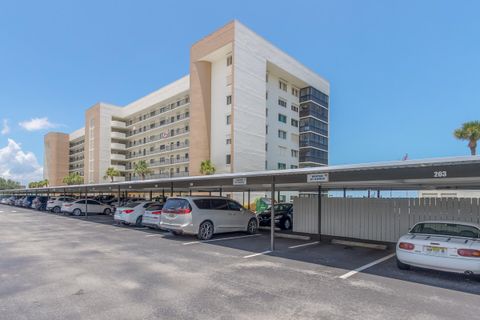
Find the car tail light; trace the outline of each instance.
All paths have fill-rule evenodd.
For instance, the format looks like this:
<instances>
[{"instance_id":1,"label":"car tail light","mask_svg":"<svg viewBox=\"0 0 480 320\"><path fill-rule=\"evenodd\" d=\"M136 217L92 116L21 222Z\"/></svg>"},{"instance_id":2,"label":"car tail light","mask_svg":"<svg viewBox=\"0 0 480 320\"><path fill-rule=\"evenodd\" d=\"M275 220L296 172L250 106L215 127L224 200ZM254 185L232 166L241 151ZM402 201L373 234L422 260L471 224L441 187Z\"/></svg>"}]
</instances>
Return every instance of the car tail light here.
<instances>
[{"instance_id":1,"label":"car tail light","mask_svg":"<svg viewBox=\"0 0 480 320\"><path fill-rule=\"evenodd\" d=\"M415 248L414 244L405 242L400 242L398 246L399 246L399 248L406 250L413 250Z\"/></svg>"},{"instance_id":2,"label":"car tail light","mask_svg":"<svg viewBox=\"0 0 480 320\"><path fill-rule=\"evenodd\" d=\"M466 257L471 257L480 258L480 250L470 249L458 249L457 251L458 255Z\"/></svg>"},{"instance_id":3,"label":"car tail light","mask_svg":"<svg viewBox=\"0 0 480 320\"><path fill-rule=\"evenodd\" d=\"M192 210L189 208L185 209L181 208L177 209L173 209L175 210L168 209L164 209L160 212L165 213L183 214L187 214L191 213Z\"/></svg>"},{"instance_id":4,"label":"car tail light","mask_svg":"<svg viewBox=\"0 0 480 320\"><path fill-rule=\"evenodd\" d=\"M151 211L150 214L157 215L163 214L162 213L162 211Z\"/></svg>"},{"instance_id":5,"label":"car tail light","mask_svg":"<svg viewBox=\"0 0 480 320\"><path fill-rule=\"evenodd\" d=\"M134 210L130 209L126 209L128 210L123 210L122 213L129 214L134 212Z\"/></svg>"},{"instance_id":6,"label":"car tail light","mask_svg":"<svg viewBox=\"0 0 480 320\"><path fill-rule=\"evenodd\" d=\"M71 207L73 205L71 204L64 204L65 207Z\"/></svg>"}]
</instances>

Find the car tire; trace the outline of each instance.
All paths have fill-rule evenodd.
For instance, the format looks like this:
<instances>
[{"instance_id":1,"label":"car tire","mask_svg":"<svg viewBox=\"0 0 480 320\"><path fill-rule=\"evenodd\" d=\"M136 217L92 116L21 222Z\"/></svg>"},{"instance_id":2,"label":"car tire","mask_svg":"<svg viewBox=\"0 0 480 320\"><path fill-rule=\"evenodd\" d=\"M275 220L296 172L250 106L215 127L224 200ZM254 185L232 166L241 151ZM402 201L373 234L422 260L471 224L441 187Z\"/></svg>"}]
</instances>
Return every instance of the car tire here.
<instances>
[{"instance_id":1,"label":"car tire","mask_svg":"<svg viewBox=\"0 0 480 320\"><path fill-rule=\"evenodd\" d=\"M103 211L104 216L105 215L110 215L111 213L111 209L107 208Z\"/></svg>"},{"instance_id":2,"label":"car tire","mask_svg":"<svg viewBox=\"0 0 480 320\"><path fill-rule=\"evenodd\" d=\"M401 270L410 270L411 266L402 262L396 258L397 267Z\"/></svg>"},{"instance_id":3,"label":"car tire","mask_svg":"<svg viewBox=\"0 0 480 320\"><path fill-rule=\"evenodd\" d=\"M212 222L209 221L205 221L200 224L199 229L197 236L199 240L208 240L212 238L214 231L214 227Z\"/></svg>"},{"instance_id":4,"label":"car tire","mask_svg":"<svg viewBox=\"0 0 480 320\"><path fill-rule=\"evenodd\" d=\"M74 209L72 213L74 216L80 216L82 215L82 211L81 210L77 208L78 209Z\"/></svg>"},{"instance_id":5,"label":"car tire","mask_svg":"<svg viewBox=\"0 0 480 320\"><path fill-rule=\"evenodd\" d=\"M284 218L286 219L282 220L280 228L283 230L288 230L292 229L292 223L290 219L291 218Z\"/></svg>"},{"instance_id":6,"label":"car tire","mask_svg":"<svg viewBox=\"0 0 480 320\"><path fill-rule=\"evenodd\" d=\"M181 232L177 231L176 231L171 230L171 232L170 230L171 234L175 235L173 236L177 236L181 235Z\"/></svg>"},{"instance_id":7,"label":"car tire","mask_svg":"<svg viewBox=\"0 0 480 320\"><path fill-rule=\"evenodd\" d=\"M143 216L139 216L136 220L135 225L137 227L142 227Z\"/></svg>"},{"instance_id":8,"label":"car tire","mask_svg":"<svg viewBox=\"0 0 480 320\"><path fill-rule=\"evenodd\" d=\"M257 220L252 218L252 219L249 220L247 227L247 233L250 234L255 234L257 232L258 228L258 224Z\"/></svg>"},{"instance_id":9,"label":"car tire","mask_svg":"<svg viewBox=\"0 0 480 320\"><path fill-rule=\"evenodd\" d=\"M61 208L57 206L52 209L53 212L58 214L59 212L60 214Z\"/></svg>"}]
</instances>

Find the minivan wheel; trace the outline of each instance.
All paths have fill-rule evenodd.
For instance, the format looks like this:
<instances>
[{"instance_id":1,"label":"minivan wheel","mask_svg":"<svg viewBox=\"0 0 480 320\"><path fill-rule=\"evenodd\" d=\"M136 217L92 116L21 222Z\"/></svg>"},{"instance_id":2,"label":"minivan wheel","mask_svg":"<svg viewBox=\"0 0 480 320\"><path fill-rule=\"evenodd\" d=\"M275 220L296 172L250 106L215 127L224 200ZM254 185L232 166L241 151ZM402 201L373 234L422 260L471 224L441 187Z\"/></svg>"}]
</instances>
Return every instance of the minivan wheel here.
<instances>
[{"instance_id":1,"label":"minivan wheel","mask_svg":"<svg viewBox=\"0 0 480 320\"><path fill-rule=\"evenodd\" d=\"M59 214L61 210L60 207L57 206L53 208L53 212L58 214L58 212Z\"/></svg>"},{"instance_id":2,"label":"minivan wheel","mask_svg":"<svg viewBox=\"0 0 480 320\"><path fill-rule=\"evenodd\" d=\"M251 234L255 234L256 233L258 228L258 224L256 219L250 219L247 226L247 233Z\"/></svg>"},{"instance_id":3,"label":"minivan wheel","mask_svg":"<svg viewBox=\"0 0 480 320\"><path fill-rule=\"evenodd\" d=\"M213 224L209 221L205 221L200 225L199 230L197 237L201 240L208 240L212 238L213 234L214 228Z\"/></svg>"},{"instance_id":4,"label":"minivan wheel","mask_svg":"<svg viewBox=\"0 0 480 320\"><path fill-rule=\"evenodd\" d=\"M111 209L107 208L106 208L103 213L105 214L103 215L110 215L111 213Z\"/></svg>"},{"instance_id":5,"label":"minivan wheel","mask_svg":"<svg viewBox=\"0 0 480 320\"><path fill-rule=\"evenodd\" d=\"M79 216L83 214L82 213L81 210L77 208L78 209L74 209L73 211L73 215L75 216Z\"/></svg>"},{"instance_id":6,"label":"minivan wheel","mask_svg":"<svg viewBox=\"0 0 480 320\"><path fill-rule=\"evenodd\" d=\"M142 225L143 218L144 217L140 216L136 219L136 224L135 222L136 227L141 227Z\"/></svg>"},{"instance_id":7,"label":"minivan wheel","mask_svg":"<svg viewBox=\"0 0 480 320\"><path fill-rule=\"evenodd\" d=\"M398 259L397 257L396 259L397 267L401 270L410 270L410 265L403 263L399 260Z\"/></svg>"}]
</instances>

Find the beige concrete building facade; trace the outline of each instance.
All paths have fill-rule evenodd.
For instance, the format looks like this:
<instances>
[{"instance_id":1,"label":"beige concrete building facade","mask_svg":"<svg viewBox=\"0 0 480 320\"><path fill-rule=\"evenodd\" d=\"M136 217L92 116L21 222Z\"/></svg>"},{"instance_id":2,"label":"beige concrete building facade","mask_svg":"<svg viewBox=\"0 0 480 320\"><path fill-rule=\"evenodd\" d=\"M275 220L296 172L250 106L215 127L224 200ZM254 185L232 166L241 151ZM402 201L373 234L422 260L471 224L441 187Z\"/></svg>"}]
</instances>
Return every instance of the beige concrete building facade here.
<instances>
[{"instance_id":1,"label":"beige concrete building facade","mask_svg":"<svg viewBox=\"0 0 480 320\"><path fill-rule=\"evenodd\" d=\"M156 91L125 106L97 103L85 111L85 127L69 134L48 133L45 138L45 177L54 185L59 185L65 174L77 172L83 176L86 183L98 183L106 181L104 177L107 169L112 166L121 172L118 181L140 179L133 168L141 161L145 161L151 170L147 178L199 175L201 161L210 160L214 164L218 173L236 172L324 165L328 164L329 112L329 82L274 46L237 21L233 21L192 45L190 49L190 74ZM62 154L59 145L64 147Z\"/></svg>"}]
</instances>

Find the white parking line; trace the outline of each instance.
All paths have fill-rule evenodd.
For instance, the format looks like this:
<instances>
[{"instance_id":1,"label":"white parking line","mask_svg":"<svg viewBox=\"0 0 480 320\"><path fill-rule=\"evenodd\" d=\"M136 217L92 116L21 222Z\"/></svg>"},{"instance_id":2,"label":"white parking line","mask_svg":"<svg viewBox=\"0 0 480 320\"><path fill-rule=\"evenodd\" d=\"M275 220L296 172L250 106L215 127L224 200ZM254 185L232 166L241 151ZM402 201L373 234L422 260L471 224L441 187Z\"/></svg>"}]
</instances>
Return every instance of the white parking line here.
<instances>
[{"instance_id":1,"label":"white parking line","mask_svg":"<svg viewBox=\"0 0 480 320\"><path fill-rule=\"evenodd\" d=\"M384 257L374 261L370 263L360 267L345 274L339 277L339 278L344 279L346 279L358 273L375 265L385 261L395 256L395 252Z\"/></svg>"},{"instance_id":2,"label":"white parking line","mask_svg":"<svg viewBox=\"0 0 480 320\"><path fill-rule=\"evenodd\" d=\"M262 252L249 255L242 257L245 258L249 258L258 256L267 254L272 252L271 250L267 250L267 251Z\"/></svg>"},{"instance_id":3,"label":"white parking line","mask_svg":"<svg viewBox=\"0 0 480 320\"><path fill-rule=\"evenodd\" d=\"M316 242L312 242L298 245L291 246L287 248L291 249L298 248L307 246L314 245L319 243L319 241L314 241Z\"/></svg>"},{"instance_id":4,"label":"white parking line","mask_svg":"<svg viewBox=\"0 0 480 320\"><path fill-rule=\"evenodd\" d=\"M13 213L14 213L18 212L15 210L10 211Z\"/></svg>"},{"instance_id":5,"label":"white parking line","mask_svg":"<svg viewBox=\"0 0 480 320\"><path fill-rule=\"evenodd\" d=\"M217 241L221 241L237 239L246 238L250 237L261 236L260 234L254 234L252 235L247 235L241 236L229 237L214 239L200 241L196 241L183 243L183 245L189 245L203 243L213 242Z\"/></svg>"},{"instance_id":6,"label":"white parking line","mask_svg":"<svg viewBox=\"0 0 480 320\"><path fill-rule=\"evenodd\" d=\"M159 234L148 234L150 235L146 235L145 237L149 237L162 236Z\"/></svg>"}]
</instances>

